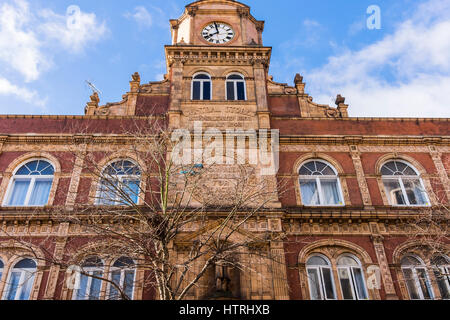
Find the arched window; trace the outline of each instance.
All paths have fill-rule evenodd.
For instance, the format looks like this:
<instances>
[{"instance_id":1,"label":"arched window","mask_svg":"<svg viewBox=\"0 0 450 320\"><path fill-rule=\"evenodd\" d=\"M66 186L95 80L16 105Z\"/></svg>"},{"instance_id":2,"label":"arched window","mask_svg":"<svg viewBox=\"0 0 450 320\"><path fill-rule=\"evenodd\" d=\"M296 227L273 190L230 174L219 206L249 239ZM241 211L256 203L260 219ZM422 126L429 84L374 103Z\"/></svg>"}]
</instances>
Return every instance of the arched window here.
<instances>
[{"instance_id":1,"label":"arched window","mask_svg":"<svg viewBox=\"0 0 450 320\"><path fill-rule=\"evenodd\" d=\"M338 273L342 292L344 300L364 300L368 299L363 272L361 265L359 261L356 257L346 255L340 257L337 261L338 269Z\"/></svg>"},{"instance_id":2,"label":"arched window","mask_svg":"<svg viewBox=\"0 0 450 320\"><path fill-rule=\"evenodd\" d=\"M226 99L229 101L245 101L246 99L246 87L245 80L243 76L238 74L232 74L227 77L226 84Z\"/></svg>"},{"instance_id":3,"label":"arched window","mask_svg":"<svg viewBox=\"0 0 450 320\"><path fill-rule=\"evenodd\" d=\"M9 278L7 282L7 288L4 297L5 300L28 300L30 297L32 289L34 282L35 275L37 268L35 261L28 259L23 259L14 265L13 269L11 270Z\"/></svg>"},{"instance_id":4,"label":"arched window","mask_svg":"<svg viewBox=\"0 0 450 320\"><path fill-rule=\"evenodd\" d=\"M433 295L427 272L426 267L417 257L410 255L404 257L401 262L402 269L403 273L411 300L425 300L433 299Z\"/></svg>"},{"instance_id":5,"label":"arched window","mask_svg":"<svg viewBox=\"0 0 450 320\"><path fill-rule=\"evenodd\" d=\"M75 288L73 295L73 300L100 300L100 295L102 282L101 278L103 277L103 269L104 265L101 259L97 257L91 257L86 259L81 268L81 273L79 285L79 288Z\"/></svg>"},{"instance_id":6,"label":"arched window","mask_svg":"<svg viewBox=\"0 0 450 320\"><path fill-rule=\"evenodd\" d=\"M328 260L324 257L319 255L315 255L307 261L307 271L309 286L310 290L311 300L335 300L336 296L333 278L331 265Z\"/></svg>"},{"instance_id":7,"label":"arched window","mask_svg":"<svg viewBox=\"0 0 450 320\"><path fill-rule=\"evenodd\" d=\"M35 160L25 164L18 169L15 173L10 184L10 187L6 197L6 206L14 206L18 207L27 206L44 206L48 204L50 192L52 186L54 175L54 167L47 160Z\"/></svg>"},{"instance_id":8,"label":"arched window","mask_svg":"<svg viewBox=\"0 0 450 320\"><path fill-rule=\"evenodd\" d=\"M422 181L417 171L410 165L404 161L394 160L383 165L381 169L382 179L390 204L396 206L426 206L430 205L429 200Z\"/></svg>"},{"instance_id":9,"label":"arched window","mask_svg":"<svg viewBox=\"0 0 450 320\"><path fill-rule=\"evenodd\" d=\"M191 99L194 100L211 100L212 98L212 83L210 75L206 73L199 73L194 76L192 81L192 85L191 92L192 92Z\"/></svg>"},{"instance_id":10,"label":"arched window","mask_svg":"<svg viewBox=\"0 0 450 320\"><path fill-rule=\"evenodd\" d=\"M306 206L342 206L344 203L341 187L337 172L332 166L325 162L320 160L314 160L306 163L301 167L299 172L300 178L300 184L302 203Z\"/></svg>"},{"instance_id":11,"label":"arched window","mask_svg":"<svg viewBox=\"0 0 450 320\"><path fill-rule=\"evenodd\" d=\"M442 299L450 299L450 260L446 257L440 256L435 258L431 260L433 269L441 296Z\"/></svg>"},{"instance_id":12,"label":"arched window","mask_svg":"<svg viewBox=\"0 0 450 320\"><path fill-rule=\"evenodd\" d=\"M126 205L137 204L139 198L140 190L141 172L139 166L128 160L121 160L111 164L103 171L97 194L97 199L96 203L99 205L104 205L108 206L113 205Z\"/></svg>"},{"instance_id":13,"label":"arched window","mask_svg":"<svg viewBox=\"0 0 450 320\"><path fill-rule=\"evenodd\" d=\"M129 258L125 257L121 257L120 259L116 260L111 269L111 279L115 284L119 286L129 299L131 300L133 299L135 278L135 264L133 260ZM110 300L120 300L122 299L121 295L119 291L116 287L110 284L109 297Z\"/></svg>"},{"instance_id":14,"label":"arched window","mask_svg":"<svg viewBox=\"0 0 450 320\"><path fill-rule=\"evenodd\" d=\"M0 258L0 281L2 278L4 266L4 264L2 260Z\"/></svg>"}]
</instances>

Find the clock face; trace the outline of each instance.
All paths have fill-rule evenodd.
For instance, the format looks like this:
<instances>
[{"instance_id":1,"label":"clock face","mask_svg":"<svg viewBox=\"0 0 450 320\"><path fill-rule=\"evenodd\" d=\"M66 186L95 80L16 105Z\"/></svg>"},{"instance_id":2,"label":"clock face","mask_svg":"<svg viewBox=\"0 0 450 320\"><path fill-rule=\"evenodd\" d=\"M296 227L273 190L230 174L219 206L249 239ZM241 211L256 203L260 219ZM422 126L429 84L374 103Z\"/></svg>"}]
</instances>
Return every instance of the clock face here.
<instances>
[{"instance_id":1,"label":"clock face","mask_svg":"<svg viewBox=\"0 0 450 320\"><path fill-rule=\"evenodd\" d=\"M203 38L208 42L214 44L224 44L230 41L234 38L235 34L231 26L221 22L212 22L203 29L202 34Z\"/></svg>"}]
</instances>

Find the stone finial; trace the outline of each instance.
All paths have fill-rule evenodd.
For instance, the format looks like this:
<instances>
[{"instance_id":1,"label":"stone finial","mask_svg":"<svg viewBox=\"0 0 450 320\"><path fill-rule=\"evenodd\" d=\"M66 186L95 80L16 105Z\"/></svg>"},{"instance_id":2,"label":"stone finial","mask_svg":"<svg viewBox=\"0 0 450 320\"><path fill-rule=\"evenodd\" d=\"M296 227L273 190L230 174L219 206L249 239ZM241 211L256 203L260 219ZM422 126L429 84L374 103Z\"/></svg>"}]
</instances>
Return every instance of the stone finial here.
<instances>
[{"instance_id":1,"label":"stone finial","mask_svg":"<svg viewBox=\"0 0 450 320\"><path fill-rule=\"evenodd\" d=\"M94 92L90 97L90 101L91 99L90 103L92 103L96 105L98 108L98 105L100 101L100 100L99 96L97 92Z\"/></svg>"},{"instance_id":2,"label":"stone finial","mask_svg":"<svg viewBox=\"0 0 450 320\"><path fill-rule=\"evenodd\" d=\"M295 85L303 83L303 76L302 76L298 73L297 73L294 79L294 83L297 84Z\"/></svg>"},{"instance_id":3,"label":"stone finial","mask_svg":"<svg viewBox=\"0 0 450 320\"><path fill-rule=\"evenodd\" d=\"M140 82L140 76L138 72L135 72L132 76L133 81L141 83Z\"/></svg>"},{"instance_id":4,"label":"stone finial","mask_svg":"<svg viewBox=\"0 0 450 320\"><path fill-rule=\"evenodd\" d=\"M187 10L188 15L192 17L196 17L195 16L198 10L198 6L190 6L192 7L188 7Z\"/></svg>"},{"instance_id":5,"label":"stone finial","mask_svg":"<svg viewBox=\"0 0 450 320\"><path fill-rule=\"evenodd\" d=\"M85 114L88 115L95 115L95 112L99 106L100 99L98 94L99 93L95 92L90 96L90 100L87 104L85 108Z\"/></svg>"},{"instance_id":6,"label":"stone finial","mask_svg":"<svg viewBox=\"0 0 450 320\"><path fill-rule=\"evenodd\" d=\"M305 90L305 83L303 83L303 76L302 76L298 73L297 73L294 79L294 83L297 89L297 92L300 94L304 94Z\"/></svg>"},{"instance_id":7,"label":"stone finial","mask_svg":"<svg viewBox=\"0 0 450 320\"><path fill-rule=\"evenodd\" d=\"M345 104L345 97L344 97L339 94L338 93L336 100L337 110L340 114L342 118L348 118L348 105Z\"/></svg>"},{"instance_id":8,"label":"stone finial","mask_svg":"<svg viewBox=\"0 0 450 320\"><path fill-rule=\"evenodd\" d=\"M338 93L335 104L338 106L345 103L345 99L346 101L345 97L343 97L339 94Z\"/></svg>"},{"instance_id":9,"label":"stone finial","mask_svg":"<svg viewBox=\"0 0 450 320\"><path fill-rule=\"evenodd\" d=\"M139 90L140 84L140 80L141 82L140 76L138 72L135 72L132 76L132 81L130 81L130 92L138 92Z\"/></svg>"}]
</instances>

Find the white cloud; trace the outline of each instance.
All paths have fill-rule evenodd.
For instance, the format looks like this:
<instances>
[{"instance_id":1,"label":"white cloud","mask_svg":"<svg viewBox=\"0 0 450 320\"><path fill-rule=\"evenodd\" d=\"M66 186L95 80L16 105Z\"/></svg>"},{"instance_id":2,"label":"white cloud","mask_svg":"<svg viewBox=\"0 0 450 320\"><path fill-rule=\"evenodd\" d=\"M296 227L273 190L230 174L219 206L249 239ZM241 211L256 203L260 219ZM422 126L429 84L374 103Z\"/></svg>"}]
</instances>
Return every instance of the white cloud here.
<instances>
[{"instance_id":1,"label":"white cloud","mask_svg":"<svg viewBox=\"0 0 450 320\"><path fill-rule=\"evenodd\" d=\"M42 71L48 67L49 63L41 49L42 44L38 36L30 25L33 23L33 17L29 9L27 1L17 0L14 5L3 3L0 8L0 61L6 64L5 68L11 68L16 70L24 76L26 81L36 80Z\"/></svg>"},{"instance_id":2,"label":"white cloud","mask_svg":"<svg viewBox=\"0 0 450 320\"><path fill-rule=\"evenodd\" d=\"M142 6L139 6L135 8L133 13L126 13L125 16L126 17L130 19L134 19L141 27L151 27L153 23L153 18L146 8Z\"/></svg>"},{"instance_id":3,"label":"white cloud","mask_svg":"<svg viewBox=\"0 0 450 320\"><path fill-rule=\"evenodd\" d=\"M64 15L58 14L49 9L37 9L33 7L25 0L8 0L0 3L0 95L13 96L29 104L43 108L47 104L47 99L42 99L37 91L29 89L19 84L13 84L10 79L23 79L24 83L38 80L42 73L48 70L53 64L53 58L56 52L61 50L73 54L80 53L89 45L98 41L108 32L104 22L99 22L95 14L82 12L77 6L70 6Z\"/></svg>"},{"instance_id":4,"label":"white cloud","mask_svg":"<svg viewBox=\"0 0 450 320\"><path fill-rule=\"evenodd\" d=\"M357 51L345 50L336 56L330 57L327 64L307 74L306 78L309 83L312 95L321 100L325 98L327 102L329 97L338 93L345 95L350 106L350 113L354 116L379 116L450 117L450 106L448 98L450 87L450 2L441 0L431 0L417 7L417 12L409 19L399 24L394 33L373 44L367 46Z\"/></svg>"},{"instance_id":5,"label":"white cloud","mask_svg":"<svg viewBox=\"0 0 450 320\"><path fill-rule=\"evenodd\" d=\"M94 13L83 13L78 6L70 6L67 10L66 15L60 15L48 9L40 10L39 15L44 21L39 27L42 33L51 40L59 42L67 51L77 53L82 52L89 43L95 43L105 35L108 30L104 22L100 23Z\"/></svg>"},{"instance_id":6,"label":"white cloud","mask_svg":"<svg viewBox=\"0 0 450 320\"><path fill-rule=\"evenodd\" d=\"M143 6L138 6L134 8L132 13L128 12L123 15L128 19L132 19L137 23L140 28L149 28L155 26L162 28L167 28L167 23L168 17L166 12L160 8L155 6L147 6L147 8Z\"/></svg>"},{"instance_id":7,"label":"white cloud","mask_svg":"<svg viewBox=\"0 0 450 320\"><path fill-rule=\"evenodd\" d=\"M13 84L6 79L0 77L0 95L9 95L14 96L20 100L24 101L31 104L44 108L46 104L46 99L42 99L36 91L27 89L28 88L19 87ZM8 111L11 113L11 110ZM8 108L9 106L5 106Z\"/></svg>"},{"instance_id":8,"label":"white cloud","mask_svg":"<svg viewBox=\"0 0 450 320\"><path fill-rule=\"evenodd\" d=\"M27 82L38 79L41 73L49 68L52 64L52 54L50 48L54 48L55 44L72 53L79 53L90 43L94 43L103 37L107 30L105 23L98 22L95 14L82 12L77 6L70 6L66 15L59 15L48 9L42 9L37 16L33 13L28 2L24 0L15 0L8 3L3 3L0 7L0 62L4 63L6 68L16 70L23 76Z\"/></svg>"}]
</instances>

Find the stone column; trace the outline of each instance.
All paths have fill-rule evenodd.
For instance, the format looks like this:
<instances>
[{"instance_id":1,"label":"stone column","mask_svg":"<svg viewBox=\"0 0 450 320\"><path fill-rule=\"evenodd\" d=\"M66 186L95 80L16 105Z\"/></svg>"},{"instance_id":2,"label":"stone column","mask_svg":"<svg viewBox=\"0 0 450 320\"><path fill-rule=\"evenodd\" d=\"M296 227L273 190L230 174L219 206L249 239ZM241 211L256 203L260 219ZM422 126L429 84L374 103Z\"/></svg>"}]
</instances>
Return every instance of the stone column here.
<instances>
[{"instance_id":1,"label":"stone column","mask_svg":"<svg viewBox=\"0 0 450 320\"><path fill-rule=\"evenodd\" d=\"M272 272L274 291L274 300L290 300L289 292L287 276L286 267L285 255L283 242L278 242L272 241L270 245L270 249L272 260Z\"/></svg>"}]
</instances>

